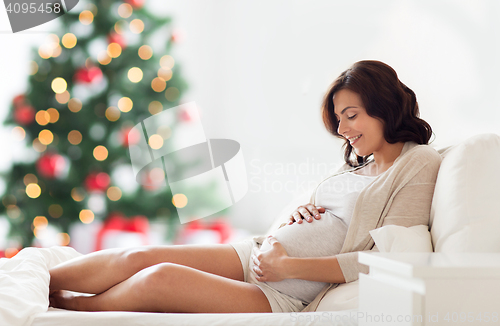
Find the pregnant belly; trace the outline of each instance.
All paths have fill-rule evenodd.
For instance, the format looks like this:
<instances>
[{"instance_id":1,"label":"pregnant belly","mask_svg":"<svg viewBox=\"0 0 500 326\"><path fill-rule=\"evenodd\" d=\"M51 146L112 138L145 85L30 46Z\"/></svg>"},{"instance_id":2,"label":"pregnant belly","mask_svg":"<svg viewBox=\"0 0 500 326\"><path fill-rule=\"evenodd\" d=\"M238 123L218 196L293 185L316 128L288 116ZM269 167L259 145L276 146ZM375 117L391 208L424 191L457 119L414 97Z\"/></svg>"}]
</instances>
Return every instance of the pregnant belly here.
<instances>
[{"instance_id":1,"label":"pregnant belly","mask_svg":"<svg viewBox=\"0 0 500 326\"><path fill-rule=\"evenodd\" d=\"M271 233L281 244L287 252L288 256L295 257L317 257L332 256L339 253L343 244L347 230L346 224L336 216L327 211L322 216L320 220L315 220L310 223L305 221L301 224L295 223L291 225L287 225ZM311 302L321 290L326 283L296 279L286 279L279 282L265 282L270 286L283 293L299 299L306 303ZM268 251L272 246L265 240L260 249L262 251Z\"/></svg>"}]
</instances>

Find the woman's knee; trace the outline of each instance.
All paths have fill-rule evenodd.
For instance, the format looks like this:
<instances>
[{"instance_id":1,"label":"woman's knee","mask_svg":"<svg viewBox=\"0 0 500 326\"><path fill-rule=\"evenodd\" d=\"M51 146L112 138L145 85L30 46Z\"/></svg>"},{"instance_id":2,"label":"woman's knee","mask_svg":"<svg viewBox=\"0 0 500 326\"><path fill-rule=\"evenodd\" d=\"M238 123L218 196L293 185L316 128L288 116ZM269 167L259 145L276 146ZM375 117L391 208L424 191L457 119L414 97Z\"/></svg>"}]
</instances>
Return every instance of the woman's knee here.
<instances>
[{"instance_id":1,"label":"woman's knee","mask_svg":"<svg viewBox=\"0 0 500 326\"><path fill-rule=\"evenodd\" d=\"M139 281L141 290L150 293L160 291L165 288L172 290L172 287L179 284L183 275L181 270L182 266L177 265L173 263L160 263L149 267L141 271L140 274Z\"/></svg>"},{"instance_id":2,"label":"woman's knee","mask_svg":"<svg viewBox=\"0 0 500 326\"><path fill-rule=\"evenodd\" d=\"M137 247L135 248L130 248L122 250L119 256L120 263L123 265L123 268L132 269L136 272L148 267L156 264L154 257L148 247Z\"/></svg>"}]
</instances>

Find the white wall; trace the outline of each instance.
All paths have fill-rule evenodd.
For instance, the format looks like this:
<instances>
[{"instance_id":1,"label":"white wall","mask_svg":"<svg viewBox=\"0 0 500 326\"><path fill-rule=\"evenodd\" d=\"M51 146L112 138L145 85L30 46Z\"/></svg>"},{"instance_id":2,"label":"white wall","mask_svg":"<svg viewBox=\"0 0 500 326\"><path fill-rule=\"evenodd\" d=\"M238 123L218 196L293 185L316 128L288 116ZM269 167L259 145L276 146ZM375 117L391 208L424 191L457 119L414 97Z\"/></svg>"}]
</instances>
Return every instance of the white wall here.
<instances>
[{"instance_id":1,"label":"white wall","mask_svg":"<svg viewBox=\"0 0 500 326\"><path fill-rule=\"evenodd\" d=\"M202 121L208 138L230 138L240 142L247 165L250 188L246 197L234 206L231 212L232 223L258 233L266 230L271 220L292 197L306 191L328 174L326 170L318 171L325 164L330 171L341 164L341 143L326 132L319 115L319 106L324 92L337 75L356 61L363 59L375 59L383 61L395 68L401 80L416 92L421 111L421 117L430 123L435 133L434 146L441 147L483 132L500 132L500 103L496 94L500 90L499 63L500 3L494 0L434 1L371 0L343 1L324 0L306 1L154 0L150 0L147 5L156 12L174 16L174 27L181 29L185 37L175 50L175 56L191 86L185 100L194 100L202 110ZM26 79L29 42L18 35L0 34L2 41L18 51L16 56L1 50L2 86L0 90L0 111L5 110L12 95L20 91ZM4 78L4 69L10 69L10 77Z\"/></svg>"}]
</instances>

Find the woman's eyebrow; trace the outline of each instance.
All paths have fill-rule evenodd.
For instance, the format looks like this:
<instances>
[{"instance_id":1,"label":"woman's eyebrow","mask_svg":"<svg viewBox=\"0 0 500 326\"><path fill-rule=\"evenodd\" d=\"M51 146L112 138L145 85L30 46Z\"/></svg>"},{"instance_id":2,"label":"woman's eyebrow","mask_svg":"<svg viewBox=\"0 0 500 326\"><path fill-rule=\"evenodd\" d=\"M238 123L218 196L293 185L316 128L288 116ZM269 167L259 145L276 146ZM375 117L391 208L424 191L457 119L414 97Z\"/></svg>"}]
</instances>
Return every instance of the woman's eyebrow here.
<instances>
[{"instance_id":1,"label":"woman's eyebrow","mask_svg":"<svg viewBox=\"0 0 500 326\"><path fill-rule=\"evenodd\" d=\"M350 108L357 108L357 106L349 106L345 107L341 112L341 115L344 114L345 111Z\"/></svg>"}]
</instances>

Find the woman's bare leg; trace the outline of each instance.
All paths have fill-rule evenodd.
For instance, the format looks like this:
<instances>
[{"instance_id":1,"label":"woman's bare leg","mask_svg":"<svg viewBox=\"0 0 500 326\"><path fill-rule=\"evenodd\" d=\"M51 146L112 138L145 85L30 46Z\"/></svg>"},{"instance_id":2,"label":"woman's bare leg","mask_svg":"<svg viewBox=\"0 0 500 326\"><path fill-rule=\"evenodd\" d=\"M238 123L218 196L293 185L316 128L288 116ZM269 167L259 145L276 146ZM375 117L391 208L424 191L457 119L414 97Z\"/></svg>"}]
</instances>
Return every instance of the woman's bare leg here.
<instances>
[{"instance_id":1,"label":"woman's bare leg","mask_svg":"<svg viewBox=\"0 0 500 326\"><path fill-rule=\"evenodd\" d=\"M161 246L147 246L130 249L113 249L103 250L76 258L59 265L50 270L50 293L59 290L67 290L85 293L98 294L129 278L143 269L156 264L167 262L188 266L205 272L218 275L235 280L243 281L243 270L238 255L232 246L228 244L215 244L211 245L183 245Z\"/></svg>"},{"instance_id":2,"label":"woman's bare leg","mask_svg":"<svg viewBox=\"0 0 500 326\"><path fill-rule=\"evenodd\" d=\"M186 266L169 263L162 263L142 270L101 294L86 297L82 296L59 298L53 305L57 307L74 310L95 311L131 311L154 312L170 312L227 313L250 312L272 312L270 305L265 295L256 285L223 277Z\"/></svg>"}]
</instances>

